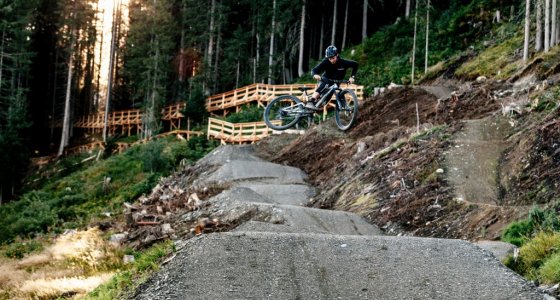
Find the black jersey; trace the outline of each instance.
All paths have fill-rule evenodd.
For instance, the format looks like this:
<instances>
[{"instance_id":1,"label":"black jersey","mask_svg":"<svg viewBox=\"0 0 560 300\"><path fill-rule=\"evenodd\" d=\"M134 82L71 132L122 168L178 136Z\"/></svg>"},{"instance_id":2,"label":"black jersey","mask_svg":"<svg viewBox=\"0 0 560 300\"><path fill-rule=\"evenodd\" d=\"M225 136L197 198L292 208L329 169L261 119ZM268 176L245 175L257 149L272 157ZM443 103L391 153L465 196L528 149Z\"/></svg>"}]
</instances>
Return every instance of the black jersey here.
<instances>
[{"instance_id":1,"label":"black jersey","mask_svg":"<svg viewBox=\"0 0 560 300\"><path fill-rule=\"evenodd\" d=\"M324 76L329 79L336 80L340 80L344 79L347 69L352 68L351 77L355 76L358 69L358 62L351 60L346 60L339 57L336 63L332 64L326 57L323 61L311 70L311 75L321 75L324 71Z\"/></svg>"}]
</instances>

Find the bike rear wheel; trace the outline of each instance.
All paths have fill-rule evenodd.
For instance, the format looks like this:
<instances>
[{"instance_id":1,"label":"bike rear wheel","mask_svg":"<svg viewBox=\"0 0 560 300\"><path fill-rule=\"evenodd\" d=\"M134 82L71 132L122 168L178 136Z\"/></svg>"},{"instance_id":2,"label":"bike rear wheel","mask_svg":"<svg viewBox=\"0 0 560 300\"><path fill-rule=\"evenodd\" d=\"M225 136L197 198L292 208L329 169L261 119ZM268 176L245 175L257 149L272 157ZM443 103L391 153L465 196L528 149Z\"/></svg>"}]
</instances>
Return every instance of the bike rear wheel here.
<instances>
[{"instance_id":1,"label":"bike rear wheel","mask_svg":"<svg viewBox=\"0 0 560 300\"><path fill-rule=\"evenodd\" d=\"M344 90L339 93L337 106L335 112L335 120L337 125L340 129L344 131L349 129L355 122L357 117L358 111L359 106L357 97L353 90Z\"/></svg>"},{"instance_id":2,"label":"bike rear wheel","mask_svg":"<svg viewBox=\"0 0 560 300\"><path fill-rule=\"evenodd\" d=\"M303 110L303 104L297 97L290 95L283 95L272 100L266 107L264 113L264 121L269 128L276 130L285 130L295 125L301 117Z\"/></svg>"}]
</instances>

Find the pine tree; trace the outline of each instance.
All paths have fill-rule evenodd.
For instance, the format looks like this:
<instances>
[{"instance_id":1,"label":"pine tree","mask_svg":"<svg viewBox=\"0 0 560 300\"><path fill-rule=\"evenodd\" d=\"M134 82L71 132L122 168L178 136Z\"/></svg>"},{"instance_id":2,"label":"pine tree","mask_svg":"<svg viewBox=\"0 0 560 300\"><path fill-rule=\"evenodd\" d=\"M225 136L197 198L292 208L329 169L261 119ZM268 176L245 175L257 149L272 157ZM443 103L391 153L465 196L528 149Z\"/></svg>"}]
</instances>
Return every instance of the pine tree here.
<instances>
[{"instance_id":1,"label":"pine tree","mask_svg":"<svg viewBox=\"0 0 560 300\"><path fill-rule=\"evenodd\" d=\"M32 33L29 26L33 21L33 11L38 3L34 1L15 0L6 2L0 1L0 150L0 166L0 205L6 199L10 199L19 187L19 182L27 165L29 154L28 143L25 133L31 125L28 114L28 82L32 53L30 49L30 43L29 39Z\"/></svg>"},{"instance_id":2,"label":"pine tree","mask_svg":"<svg viewBox=\"0 0 560 300\"><path fill-rule=\"evenodd\" d=\"M131 22L128 34L125 64L125 73L132 90L132 97L143 104L144 116L142 127L142 134L143 138L150 137L161 129L160 118L161 108L165 105L169 94L169 82L173 82L172 65L170 57L175 45L172 38L174 33L179 31L171 13L172 7L170 0L151 0L144 3L136 3L130 6L129 11Z\"/></svg>"}]
</instances>

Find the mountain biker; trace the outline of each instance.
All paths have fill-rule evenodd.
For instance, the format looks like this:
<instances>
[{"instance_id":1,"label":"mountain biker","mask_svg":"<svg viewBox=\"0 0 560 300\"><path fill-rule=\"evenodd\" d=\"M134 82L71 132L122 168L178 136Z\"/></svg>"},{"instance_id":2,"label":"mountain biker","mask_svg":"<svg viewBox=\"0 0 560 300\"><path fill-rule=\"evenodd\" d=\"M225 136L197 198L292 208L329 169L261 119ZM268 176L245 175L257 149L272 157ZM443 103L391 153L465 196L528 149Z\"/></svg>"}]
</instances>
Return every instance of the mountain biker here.
<instances>
[{"instance_id":1,"label":"mountain biker","mask_svg":"<svg viewBox=\"0 0 560 300\"><path fill-rule=\"evenodd\" d=\"M358 64L356 61L343 59L339 57L338 49L335 46L331 45L325 49L325 57L317 66L312 69L311 74L315 80L321 80L321 74L328 79L335 80L340 80L344 79L347 69L352 68L351 77L350 75L349 82L354 83L356 74L358 69ZM321 81L312 96L306 104L306 108L317 110L317 108L315 104L319 98L321 94L327 87L327 83Z\"/></svg>"}]
</instances>

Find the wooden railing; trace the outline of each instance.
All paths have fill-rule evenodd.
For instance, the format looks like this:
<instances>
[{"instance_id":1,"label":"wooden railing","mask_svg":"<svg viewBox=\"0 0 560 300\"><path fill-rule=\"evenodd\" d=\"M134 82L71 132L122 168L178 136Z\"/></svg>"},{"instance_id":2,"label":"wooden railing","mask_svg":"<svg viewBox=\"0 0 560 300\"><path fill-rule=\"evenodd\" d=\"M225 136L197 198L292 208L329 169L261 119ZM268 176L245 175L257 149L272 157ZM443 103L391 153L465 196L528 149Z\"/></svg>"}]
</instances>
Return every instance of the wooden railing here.
<instances>
[{"instance_id":1,"label":"wooden railing","mask_svg":"<svg viewBox=\"0 0 560 300\"><path fill-rule=\"evenodd\" d=\"M303 86L315 89L316 85L312 84L275 85L263 84L259 84L257 83L230 91L208 97L206 101L206 108L208 112L222 112L222 115L227 115L230 111L230 109L235 108L237 112L242 105L253 102L257 102L257 105L264 107L269 102L277 96L289 94L303 99L303 94L298 88ZM355 85L349 85L349 87L355 91L359 99L363 99L363 86ZM307 92L309 95L313 92L311 90Z\"/></svg>"},{"instance_id":2,"label":"wooden railing","mask_svg":"<svg viewBox=\"0 0 560 300\"><path fill-rule=\"evenodd\" d=\"M303 100L303 93L299 88L303 86L310 88L309 95L315 88L317 84L270 85L257 83L223 93L208 97L206 101L206 108L209 113L220 113L224 116L233 111L239 112L244 104L256 102L259 106L264 107L275 97L288 94L296 96ZM219 139L224 143L238 143L255 142L271 132L263 122L233 124L215 119L210 119L208 126L208 136ZM108 116L107 126L110 133L114 134L119 133L130 136L134 130L139 135L142 129L143 112L138 109L111 112ZM181 102L162 108L162 120L168 123L164 129L173 132L181 128L181 121L185 116L181 113L186 107L186 102ZM104 114L95 114L81 117L74 123L74 127L86 129L95 132L102 130L104 126ZM355 91L359 99L363 99L363 86L355 85L347 86ZM326 116L327 110L334 106L325 106L322 116Z\"/></svg>"},{"instance_id":3,"label":"wooden railing","mask_svg":"<svg viewBox=\"0 0 560 300\"><path fill-rule=\"evenodd\" d=\"M208 139L212 138L220 140L222 144L229 143L253 143L262 139L272 133L272 130L268 128L264 122L238 123L231 123L213 118L209 118L207 134ZM278 120L273 122L280 124Z\"/></svg>"},{"instance_id":4,"label":"wooden railing","mask_svg":"<svg viewBox=\"0 0 560 300\"><path fill-rule=\"evenodd\" d=\"M108 114L108 120L107 124L109 131L113 134L120 130L121 134L127 134L129 137L134 129L138 135L140 133L142 124L143 112L137 108L132 110L125 110L112 112ZM162 109L162 120L169 122L169 130L173 131L179 129L181 126L181 119L185 117L181 112L186 106L185 102L168 106ZM74 123L74 127L79 128L88 129L91 131L100 131L104 126L104 114L89 115L81 117Z\"/></svg>"},{"instance_id":5,"label":"wooden railing","mask_svg":"<svg viewBox=\"0 0 560 300\"><path fill-rule=\"evenodd\" d=\"M113 152L120 153L132 146L145 143L148 141L164 137L171 135L176 135L180 139L189 140L193 136L199 136L204 133L200 131L178 130L174 130L153 136L149 138L136 141L132 143L118 142L117 141L116 146ZM64 149L65 155L80 152L90 152L96 149L105 150L105 145L102 141L94 142L70 148Z\"/></svg>"}]
</instances>

